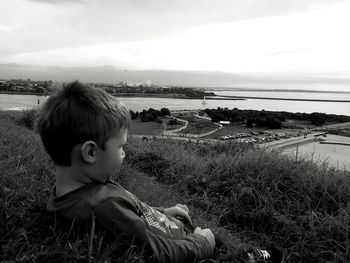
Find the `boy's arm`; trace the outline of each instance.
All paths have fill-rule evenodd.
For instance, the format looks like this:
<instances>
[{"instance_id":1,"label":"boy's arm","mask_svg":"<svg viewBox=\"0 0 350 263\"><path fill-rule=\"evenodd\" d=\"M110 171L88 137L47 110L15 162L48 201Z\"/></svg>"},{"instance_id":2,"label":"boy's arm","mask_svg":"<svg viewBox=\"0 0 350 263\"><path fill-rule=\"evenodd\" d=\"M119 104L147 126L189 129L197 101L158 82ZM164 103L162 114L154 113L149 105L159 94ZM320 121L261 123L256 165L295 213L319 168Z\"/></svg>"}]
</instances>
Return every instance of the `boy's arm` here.
<instances>
[{"instance_id":1,"label":"boy's arm","mask_svg":"<svg viewBox=\"0 0 350 263\"><path fill-rule=\"evenodd\" d=\"M135 213L134 208L127 200L120 198L111 198L98 205L95 210L95 216L99 223L115 235L126 239L129 243L133 243L139 248L144 249L145 254L155 257L158 262L195 262L195 261L211 257L213 253L213 249L205 237L197 234L191 234L186 236L181 240L176 240L158 235L152 232L148 227L142 218L141 218Z\"/></svg>"}]
</instances>

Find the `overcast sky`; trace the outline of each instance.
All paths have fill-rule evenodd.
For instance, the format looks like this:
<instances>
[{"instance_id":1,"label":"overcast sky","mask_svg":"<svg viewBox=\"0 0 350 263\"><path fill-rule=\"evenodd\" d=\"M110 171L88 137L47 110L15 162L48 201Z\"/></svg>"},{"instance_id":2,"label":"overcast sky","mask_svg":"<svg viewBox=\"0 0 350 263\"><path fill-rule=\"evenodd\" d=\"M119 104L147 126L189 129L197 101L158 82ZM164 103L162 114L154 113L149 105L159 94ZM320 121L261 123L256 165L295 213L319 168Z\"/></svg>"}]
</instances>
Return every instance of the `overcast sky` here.
<instances>
[{"instance_id":1,"label":"overcast sky","mask_svg":"<svg viewBox=\"0 0 350 263\"><path fill-rule=\"evenodd\" d=\"M2 0L0 11L0 64L13 63L38 66L48 65L69 67L76 66L97 66L112 65L121 69L149 69L219 71L235 73L259 72L264 73L317 73L350 77L350 36L349 32L350 18L350 1L328 0L99 0Z\"/></svg>"}]
</instances>

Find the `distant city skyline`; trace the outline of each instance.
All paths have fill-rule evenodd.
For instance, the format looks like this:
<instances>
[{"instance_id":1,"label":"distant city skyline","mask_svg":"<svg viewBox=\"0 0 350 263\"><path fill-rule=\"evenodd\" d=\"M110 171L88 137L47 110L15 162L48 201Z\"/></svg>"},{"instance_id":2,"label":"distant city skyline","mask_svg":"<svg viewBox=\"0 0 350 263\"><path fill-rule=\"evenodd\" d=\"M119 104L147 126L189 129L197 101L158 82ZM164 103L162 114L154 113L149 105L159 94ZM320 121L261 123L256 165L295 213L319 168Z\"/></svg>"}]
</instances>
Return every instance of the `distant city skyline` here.
<instances>
[{"instance_id":1,"label":"distant city skyline","mask_svg":"<svg viewBox=\"0 0 350 263\"><path fill-rule=\"evenodd\" d=\"M200 71L150 70L131 70L119 69L113 66L93 67L25 66L16 64L0 64L0 79L19 79L46 80L61 81L65 82L75 80L80 80L84 82L107 83L113 83L126 82L130 84L143 83L151 83L163 86L181 86L211 88L209 87L222 88L266 89L271 89L323 91L335 91L350 92L350 78L337 74L330 76L325 76L317 74L266 74L251 73L249 74L238 74L218 72Z\"/></svg>"},{"instance_id":2,"label":"distant city skyline","mask_svg":"<svg viewBox=\"0 0 350 263\"><path fill-rule=\"evenodd\" d=\"M153 70L170 72L177 71L216 75L226 76L232 74L243 76L261 76L286 80L295 81L294 76L312 79L337 79L347 85L350 75L350 37L347 33L347 27L350 23L350 3L342 0L329 1L325 0L294 1L268 0L222 0L218 1L202 0L179 0L175 1L153 0L148 1L136 0L99 1L85 0L3 0L0 12L0 64L28 67L34 76L47 67L52 72L52 67L67 68L101 68L110 66L116 69L138 72ZM350 90L345 84L343 90ZM35 74L35 66L39 70ZM7 67L8 74L11 67Z\"/></svg>"}]
</instances>

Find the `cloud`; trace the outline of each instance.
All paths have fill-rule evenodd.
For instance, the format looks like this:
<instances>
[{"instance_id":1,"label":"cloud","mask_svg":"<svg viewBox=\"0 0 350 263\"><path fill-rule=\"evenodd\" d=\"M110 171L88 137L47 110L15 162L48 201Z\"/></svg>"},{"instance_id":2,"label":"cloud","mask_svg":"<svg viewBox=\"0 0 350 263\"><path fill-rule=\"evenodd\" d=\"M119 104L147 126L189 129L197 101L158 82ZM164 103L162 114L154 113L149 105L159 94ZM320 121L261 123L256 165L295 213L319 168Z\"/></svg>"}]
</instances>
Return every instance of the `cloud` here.
<instances>
[{"instance_id":1,"label":"cloud","mask_svg":"<svg viewBox=\"0 0 350 263\"><path fill-rule=\"evenodd\" d=\"M350 56L347 48L350 42L344 29L350 22L348 15L350 6L333 0L331 6L327 0L293 1L267 0L224 0L215 2L207 0L182 0L174 1L154 0L82 1L76 0L50 1L55 4L44 4L44 0L10 0L0 11L0 60L4 63L20 63L40 65L88 65L92 66L108 64L137 69L160 69L207 70L233 72L307 70L322 70L328 68L338 70L349 66Z\"/></svg>"},{"instance_id":2,"label":"cloud","mask_svg":"<svg viewBox=\"0 0 350 263\"><path fill-rule=\"evenodd\" d=\"M309 48L299 48L301 49L291 50L280 51L269 54L269 56L277 56L289 54L293 54L303 52L308 51L311 49Z\"/></svg>"},{"instance_id":3,"label":"cloud","mask_svg":"<svg viewBox=\"0 0 350 263\"><path fill-rule=\"evenodd\" d=\"M14 28L10 26L4 25L0 25L0 32L9 32L14 30Z\"/></svg>"},{"instance_id":4,"label":"cloud","mask_svg":"<svg viewBox=\"0 0 350 263\"><path fill-rule=\"evenodd\" d=\"M69 3L78 3L80 4L85 2L85 0L27 0L33 2L37 2L47 4L55 4L53 5L57 4L59 5Z\"/></svg>"}]
</instances>

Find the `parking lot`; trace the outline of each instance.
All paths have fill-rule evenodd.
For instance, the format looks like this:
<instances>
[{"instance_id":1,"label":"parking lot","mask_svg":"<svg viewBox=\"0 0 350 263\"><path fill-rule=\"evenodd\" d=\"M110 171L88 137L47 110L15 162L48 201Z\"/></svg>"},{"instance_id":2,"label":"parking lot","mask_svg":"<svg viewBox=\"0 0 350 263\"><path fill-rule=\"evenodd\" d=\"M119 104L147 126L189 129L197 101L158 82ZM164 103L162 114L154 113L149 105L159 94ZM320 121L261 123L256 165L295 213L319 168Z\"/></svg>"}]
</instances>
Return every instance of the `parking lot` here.
<instances>
[{"instance_id":1,"label":"parking lot","mask_svg":"<svg viewBox=\"0 0 350 263\"><path fill-rule=\"evenodd\" d=\"M286 139L295 136L291 133L279 132L263 131L255 132L257 131L253 131L251 132L235 133L233 134L225 135L218 137L218 139L223 140L235 140L238 142L251 143L249 142L256 143L261 143L270 142L275 140Z\"/></svg>"},{"instance_id":2,"label":"parking lot","mask_svg":"<svg viewBox=\"0 0 350 263\"><path fill-rule=\"evenodd\" d=\"M224 141L229 140L246 143L262 143L269 142L277 140L285 139L296 136L300 136L302 133L302 131L293 129L266 130L254 128L248 128L243 126L235 125L230 125L225 127L214 134L207 137L217 139Z\"/></svg>"}]
</instances>

